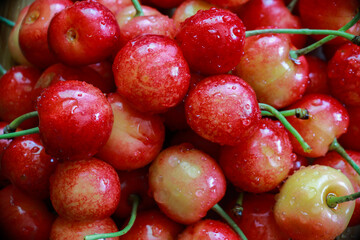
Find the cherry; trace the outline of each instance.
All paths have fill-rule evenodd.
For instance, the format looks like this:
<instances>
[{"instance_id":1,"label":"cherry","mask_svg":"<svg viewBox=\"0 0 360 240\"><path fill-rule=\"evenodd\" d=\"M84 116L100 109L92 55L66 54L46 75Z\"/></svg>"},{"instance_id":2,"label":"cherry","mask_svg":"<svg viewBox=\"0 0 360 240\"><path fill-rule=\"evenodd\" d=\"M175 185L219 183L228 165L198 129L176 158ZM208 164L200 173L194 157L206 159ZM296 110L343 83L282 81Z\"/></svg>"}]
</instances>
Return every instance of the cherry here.
<instances>
[{"instance_id":1,"label":"cherry","mask_svg":"<svg viewBox=\"0 0 360 240\"><path fill-rule=\"evenodd\" d=\"M2 157L6 149L9 145L11 143L12 139L0 139L0 163L2 158ZM4 128L9 124L6 122L0 122L0 134L4 134Z\"/></svg>"},{"instance_id":2,"label":"cherry","mask_svg":"<svg viewBox=\"0 0 360 240\"><path fill-rule=\"evenodd\" d=\"M132 3L132 1L130 0L95 0L98 2L102 4L106 7L115 15L124 8L131 5Z\"/></svg>"},{"instance_id":3,"label":"cherry","mask_svg":"<svg viewBox=\"0 0 360 240\"><path fill-rule=\"evenodd\" d=\"M187 91L189 86L190 76L189 69L180 49L174 40L164 36L154 35L144 35L135 38L127 43L118 53L113 64L113 70L118 93L124 97L130 104L138 110L143 112L158 113L163 112L181 102Z\"/></svg>"},{"instance_id":4,"label":"cherry","mask_svg":"<svg viewBox=\"0 0 360 240\"><path fill-rule=\"evenodd\" d=\"M115 211L120 199L120 181L116 172L109 164L94 158L86 160L68 161L59 163L54 173L50 179L50 198L53 206L59 216L69 220L80 221L100 220L111 216Z\"/></svg>"},{"instance_id":5,"label":"cherry","mask_svg":"<svg viewBox=\"0 0 360 240\"><path fill-rule=\"evenodd\" d=\"M164 8L172 8L176 7L181 4L184 0L148 0L150 4L157 6L155 7Z\"/></svg>"},{"instance_id":6,"label":"cherry","mask_svg":"<svg viewBox=\"0 0 360 240\"><path fill-rule=\"evenodd\" d=\"M124 8L117 12L116 17L116 19L120 28L120 29L135 17L138 12L134 6L135 5L131 5ZM162 15L161 12L154 8L147 6L142 5L141 8L142 12L144 16L161 15Z\"/></svg>"},{"instance_id":7,"label":"cherry","mask_svg":"<svg viewBox=\"0 0 360 240\"><path fill-rule=\"evenodd\" d=\"M205 139L224 145L236 145L252 134L252 126L256 124L261 117L259 108L254 91L247 83L240 78L233 75L216 75L204 79L196 85L194 89L190 90L185 102L185 111L188 123L194 131Z\"/></svg>"},{"instance_id":8,"label":"cherry","mask_svg":"<svg viewBox=\"0 0 360 240\"><path fill-rule=\"evenodd\" d=\"M267 119L261 119L252 135L245 139L239 144L235 146L223 146L221 150L220 163L226 177L233 185L245 191L254 193L267 192L273 189L286 179L296 157L292 152L292 146L286 131L284 127L277 122Z\"/></svg>"},{"instance_id":9,"label":"cherry","mask_svg":"<svg viewBox=\"0 0 360 240\"><path fill-rule=\"evenodd\" d=\"M241 20L234 13L221 9L212 8L208 10L200 10L194 15L185 20L176 36L176 39L184 54L185 58L189 64L190 68L194 71L199 71L205 75L226 73L234 68L239 62L243 54L243 49L245 37L245 28Z\"/></svg>"},{"instance_id":10,"label":"cherry","mask_svg":"<svg viewBox=\"0 0 360 240\"><path fill-rule=\"evenodd\" d=\"M104 146L110 135L113 123L113 114L109 103L106 98L100 90L87 83L79 81L61 81L49 87L44 90L38 99L37 105L37 109L39 117L39 126L40 136L45 147L46 152L52 156L64 159L81 159L88 158L97 153L102 146Z\"/></svg>"},{"instance_id":11,"label":"cherry","mask_svg":"<svg viewBox=\"0 0 360 240\"><path fill-rule=\"evenodd\" d=\"M250 0L206 0L210 3L223 8L231 8L235 9L242 6L244 4L248 2Z\"/></svg>"},{"instance_id":12,"label":"cherry","mask_svg":"<svg viewBox=\"0 0 360 240\"><path fill-rule=\"evenodd\" d=\"M360 128L358 124L360 121L360 107L356 107L346 106L349 116L349 120L350 118L348 129L344 134L340 136L339 141L344 148L351 149L356 151L360 151L360 141L354 141L355 139L359 139L360 135Z\"/></svg>"},{"instance_id":13,"label":"cherry","mask_svg":"<svg viewBox=\"0 0 360 240\"><path fill-rule=\"evenodd\" d=\"M86 65L102 61L111 56L113 52L118 50L120 30L116 20L112 12L100 3L93 1L78 1L57 14L52 20L49 26L48 37L49 47L54 53L57 59L66 64L72 66L77 66Z\"/></svg>"},{"instance_id":14,"label":"cherry","mask_svg":"<svg viewBox=\"0 0 360 240\"><path fill-rule=\"evenodd\" d=\"M305 94L319 93L322 94L330 94L329 79L328 81L327 70L327 62L318 57L309 55L306 55L305 57L309 67L309 83L305 91Z\"/></svg>"},{"instance_id":15,"label":"cherry","mask_svg":"<svg viewBox=\"0 0 360 240\"><path fill-rule=\"evenodd\" d=\"M10 180L12 184L31 196L35 196L37 198L45 198L49 197L49 179L57 164L57 160L46 154L38 134L32 134L30 135L24 136L14 139L6 149L1 162L1 168L4 173Z\"/></svg>"},{"instance_id":16,"label":"cherry","mask_svg":"<svg viewBox=\"0 0 360 240\"><path fill-rule=\"evenodd\" d=\"M185 224L191 224L196 222L206 215L207 212L224 196L226 187L226 181L221 169L216 162L216 161L206 154L194 148L189 144L180 144L182 145L173 146L163 150L151 164L149 171L149 181L150 189L155 200L162 211L169 217L177 222Z\"/></svg>"},{"instance_id":17,"label":"cherry","mask_svg":"<svg viewBox=\"0 0 360 240\"><path fill-rule=\"evenodd\" d=\"M289 177L282 187L277 197L274 209L275 219L281 229L285 231L291 238L298 239L327 239L331 240L342 233L347 226L354 210L355 202L353 201L336 204L335 207L328 205L328 199L330 195L341 196L352 194L354 190L351 183L343 173L330 167L318 165L314 165L302 168Z\"/></svg>"}]
</instances>

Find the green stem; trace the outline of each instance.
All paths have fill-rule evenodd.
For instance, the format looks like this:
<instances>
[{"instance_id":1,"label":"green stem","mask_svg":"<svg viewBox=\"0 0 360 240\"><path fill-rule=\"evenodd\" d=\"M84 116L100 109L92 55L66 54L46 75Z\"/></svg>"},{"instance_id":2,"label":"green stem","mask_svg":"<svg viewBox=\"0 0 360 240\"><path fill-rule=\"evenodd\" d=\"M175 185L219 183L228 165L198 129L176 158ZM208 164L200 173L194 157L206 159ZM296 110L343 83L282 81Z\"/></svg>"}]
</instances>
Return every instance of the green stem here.
<instances>
[{"instance_id":1,"label":"green stem","mask_svg":"<svg viewBox=\"0 0 360 240\"><path fill-rule=\"evenodd\" d=\"M127 226L120 231L112 233L108 233L98 234L89 235L85 236L84 240L92 240L99 239L114 238L126 234L132 227L133 226L136 219L137 210L140 202L140 197L137 195L133 194L129 196L129 200L131 200L133 204L132 207L131 216Z\"/></svg>"},{"instance_id":2,"label":"green stem","mask_svg":"<svg viewBox=\"0 0 360 240\"><path fill-rule=\"evenodd\" d=\"M300 119L308 119L309 117L309 113L307 109L299 108L295 108L297 109L292 109L288 110L280 111L280 115L281 113L284 117L295 116ZM261 115L265 117L272 117L274 116L271 112L267 111L261 111Z\"/></svg>"},{"instance_id":3,"label":"green stem","mask_svg":"<svg viewBox=\"0 0 360 240\"><path fill-rule=\"evenodd\" d=\"M276 117L284 126L298 141L306 153L311 152L311 147L306 143L302 137L297 131L286 119L280 112L273 107L269 105L263 103L259 103L259 106L261 110L265 110L271 112L275 118Z\"/></svg>"},{"instance_id":4,"label":"green stem","mask_svg":"<svg viewBox=\"0 0 360 240\"><path fill-rule=\"evenodd\" d=\"M334 151L335 151L349 163L356 172L360 175L360 169L359 167L354 161L348 154L345 150L338 142L336 138L335 138L329 147L329 150Z\"/></svg>"},{"instance_id":5,"label":"green stem","mask_svg":"<svg viewBox=\"0 0 360 240\"><path fill-rule=\"evenodd\" d=\"M38 116L38 112L36 111L32 111L34 112L27 113L15 119L9 124L4 128L4 133L10 133L15 132L17 128L18 128L21 123L30 118L36 117Z\"/></svg>"},{"instance_id":6,"label":"green stem","mask_svg":"<svg viewBox=\"0 0 360 240\"><path fill-rule=\"evenodd\" d=\"M288 9L291 13L293 11L298 1L299 0L292 0L287 6Z\"/></svg>"},{"instance_id":7,"label":"green stem","mask_svg":"<svg viewBox=\"0 0 360 240\"><path fill-rule=\"evenodd\" d=\"M1 75L5 75L7 71L0 63L0 73Z\"/></svg>"},{"instance_id":8,"label":"green stem","mask_svg":"<svg viewBox=\"0 0 360 240\"><path fill-rule=\"evenodd\" d=\"M244 191L243 193L242 190L239 194L239 195L235 203L235 205L232 209L232 212L235 217L239 217L242 216L243 208L242 204L243 204Z\"/></svg>"},{"instance_id":9,"label":"green stem","mask_svg":"<svg viewBox=\"0 0 360 240\"><path fill-rule=\"evenodd\" d=\"M261 34L276 33L296 34L311 35L334 35L342 37L349 40L350 41L359 46L360 42L360 41L359 37L349 33L341 31L336 30L318 29L261 29L259 30L254 30L246 31L246 37L248 37Z\"/></svg>"},{"instance_id":10,"label":"green stem","mask_svg":"<svg viewBox=\"0 0 360 240\"><path fill-rule=\"evenodd\" d=\"M12 21L8 19L1 16L0 17L0 22L2 22L6 24L10 27L14 27L15 26L15 22Z\"/></svg>"},{"instance_id":11,"label":"green stem","mask_svg":"<svg viewBox=\"0 0 360 240\"><path fill-rule=\"evenodd\" d=\"M34 128L29 129L16 132L9 133L0 135L0 139L8 139L17 137L31 134L38 133L39 133L39 129L38 127L34 127Z\"/></svg>"},{"instance_id":12,"label":"green stem","mask_svg":"<svg viewBox=\"0 0 360 240\"><path fill-rule=\"evenodd\" d=\"M290 54L289 52L291 58L296 59L300 56L307 54L312 51L321 46L327 42L337 37L333 35L328 35L320 40L304 48L296 50L290 50ZM352 26L360 20L360 10L358 10L357 13L352 20L345 25L337 31L342 31L344 32L351 28Z\"/></svg>"},{"instance_id":13,"label":"green stem","mask_svg":"<svg viewBox=\"0 0 360 240\"><path fill-rule=\"evenodd\" d=\"M222 217L234 230L243 240L247 240L247 238L239 227L234 221L220 206L221 205L215 204L212 208L213 212L214 211Z\"/></svg>"},{"instance_id":14,"label":"green stem","mask_svg":"<svg viewBox=\"0 0 360 240\"><path fill-rule=\"evenodd\" d=\"M138 0L131 0L133 4L134 8L135 6L136 12L135 17L142 16L144 16L144 13L142 9L141 5Z\"/></svg>"},{"instance_id":15,"label":"green stem","mask_svg":"<svg viewBox=\"0 0 360 240\"><path fill-rule=\"evenodd\" d=\"M355 200L360 197L360 192L357 192L352 194L344 196L340 196L338 197L333 194L329 194L326 199L327 205L331 208L335 208L338 204L346 202Z\"/></svg>"}]
</instances>

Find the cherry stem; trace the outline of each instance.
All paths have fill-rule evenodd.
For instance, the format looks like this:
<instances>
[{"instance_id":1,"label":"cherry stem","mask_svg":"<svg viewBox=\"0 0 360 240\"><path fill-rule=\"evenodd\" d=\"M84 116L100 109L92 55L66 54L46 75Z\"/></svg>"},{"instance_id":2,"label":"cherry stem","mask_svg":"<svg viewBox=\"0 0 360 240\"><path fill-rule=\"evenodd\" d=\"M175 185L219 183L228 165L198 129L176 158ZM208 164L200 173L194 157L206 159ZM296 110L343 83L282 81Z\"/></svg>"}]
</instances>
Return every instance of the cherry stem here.
<instances>
[{"instance_id":1,"label":"cherry stem","mask_svg":"<svg viewBox=\"0 0 360 240\"><path fill-rule=\"evenodd\" d=\"M300 119L308 119L309 117L309 113L307 109L299 108L295 108L297 109L292 109L288 110L280 111L280 115L281 113L284 117L295 116ZM274 116L271 112L265 111L261 111L261 115L267 117L272 117Z\"/></svg>"},{"instance_id":2,"label":"cherry stem","mask_svg":"<svg viewBox=\"0 0 360 240\"><path fill-rule=\"evenodd\" d=\"M298 1L299 0L292 0L287 6L288 9L291 13L293 11Z\"/></svg>"},{"instance_id":3,"label":"cherry stem","mask_svg":"<svg viewBox=\"0 0 360 240\"><path fill-rule=\"evenodd\" d=\"M336 30L318 29L262 29L258 30L254 30L246 31L246 37L254 36L255 35L273 33L278 33L283 34L281 33L292 34L315 35L333 35L342 37L348 40L357 45L360 45L360 37L352 34L341 31Z\"/></svg>"},{"instance_id":4,"label":"cherry stem","mask_svg":"<svg viewBox=\"0 0 360 240\"><path fill-rule=\"evenodd\" d=\"M15 119L9 124L4 128L4 134L15 132L17 128L18 128L21 123L30 118L36 117L38 116L38 112L36 111L32 111L34 112L27 113Z\"/></svg>"},{"instance_id":5,"label":"cherry stem","mask_svg":"<svg viewBox=\"0 0 360 240\"><path fill-rule=\"evenodd\" d=\"M243 210L244 210L242 205L243 203L243 199L244 193L242 192L240 192L238 197L235 203L235 206L231 209L233 214L235 217L239 217L243 215L242 214Z\"/></svg>"},{"instance_id":6,"label":"cherry stem","mask_svg":"<svg viewBox=\"0 0 360 240\"><path fill-rule=\"evenodd\" d=\"M16 132L9 133L0 135L0 139L9 139L13 138L27 135L37 133L39 133L39 129L38 127L34 127L29 129Z\"/></svg>"},{"instance_id":7,"label":"cherry stem","mask_svg":"<svg viewBox=\"0 0 360 240\"><path fill-rule=\"evenodd\" d=\"M267 104L261 103L259 103L259 106L261 110L265 110L272 113L274 117L276 117L284 126L298 141L306 153L311 152L311 147L305 142L303 138L298 132L286 119L280 112L273 107Z\"/></svg>"},{"instance_id":8,"label":"cherry stem","mask_svg":"<svg viewBox=\"0 0 360 240\"><path fill-rule=\"evenodd\" d=\"M7 71L0 63L0 71L1 75L5 75Z\"/></svg>"},{"instance_id":9,"label":"cherry stem","mask_svg":"<svg viewBox=\"0 0 360 240\"><path fill-rule=\"evenodd\" d=\"M141 5L138 0L131 0L133 4L134 8L135 6L136 12L135 17L142 16L144 16L144 13L142 9Z\"/></svg>"},{"instance_id":10,"label":"cherry stem","mask_svg":"<svg viewBox=\"0 0 360 240\"><path fill-rule=\"evenodd\" d=\"M336 138L335 138L329 147L329 150L334 151L335 151L348 162L355 171L360 175L360 169L359 167L354 161L348 154L345 150L338 142Z\"/></svg>"},{"instance_id":11,"label":"cherry stem","mask_svg":"<svg viewBox=\"0 0 360 240\"><path fill-rule=\"evenodd\" d=\"M240 228L239 227L229 215L222 209L220 205L216 204L212 207L213 212L214 211L222 217L234 230L243 240L247 240L247 238Z\"/></svg>"},{"instance_id":12,"label":"cherry stem","mask_svg":"<svg viewBox=\"0 0 360 240\"><path fill-rule=\"evenodd\" d=\"M0 22L2 22L6 24L10 27L14 27L15 26L15 22L12 21L4 17L0 16Z\"/></svg>"},{"instance_id":13,"label":"cherry stem","mask_svg":"<svg viewBox=\"0 0 360 240\"><path fill-rule=\"evenodd\" d=\"M321 46L327 42L337 37L333 35L328 35L320 40L304 48L296 50L290 50L290 56L292 59L296 59L300 56L307 54L312 51ZM357 13L352 20L338 30L339 31L346 31L350 28L356 23L360 20L360 12L358 9Z\"/></svg>"},{"instance_id":14,"label":"cherry stem","mask_svg":"<svg viewBox=\"0 0 360 240\"><path fill-rule=\"evenodd\" d=\"M349 194L351 195L341 196L337 197L337 196L331 193L332 194L328 194L326 200L328 207L333 208L335 208L338 204L346 202L355 200L360 197L360 192L355 192L357 193Z\"/></svg>"},{"instance_id":15,"label":"cherry stem","mask_svg":"<svg viewBox=\"0 0 360 240\"><path fill-rule=\"evenodd\" d=\"M89 235L85 236L84 240L91 240L100 239L113 238L124 235L132 228L136 219L137 211L140 202L140 198L139 196L135 194L131 194L130 196L129 194L129 200L132 201L132 207L131 216L129 221L127 225L120 231L112 233L108 233L98 234Z\"/></svg>"}]
</instances>

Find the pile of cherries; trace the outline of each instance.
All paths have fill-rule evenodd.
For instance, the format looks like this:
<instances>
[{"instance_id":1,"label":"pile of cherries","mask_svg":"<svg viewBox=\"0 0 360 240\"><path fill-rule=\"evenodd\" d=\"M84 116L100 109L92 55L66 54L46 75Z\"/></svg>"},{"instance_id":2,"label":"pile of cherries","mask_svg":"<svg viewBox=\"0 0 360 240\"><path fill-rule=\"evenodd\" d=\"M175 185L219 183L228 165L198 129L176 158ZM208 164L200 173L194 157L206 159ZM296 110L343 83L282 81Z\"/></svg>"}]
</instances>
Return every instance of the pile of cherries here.
<instances>
[{"instance_id":1,"label":"pile of cherries","mask_svg":"<svg viewBox=\"0 0 360 240\"><path fill-rule=\"evenodd\" d=\"M0 239L72 239L203 239L247 239L251 240L290 239L311 239L332 240L339 236L343 239L360 238L351 229L360 224L360 71L360 1L353 0L144 0L140 3L136 0L35 0L19 13L16 22L0 18L12 28L7 45L17 65L3 72L0 82Z\"/></svg>"}]
</instances>

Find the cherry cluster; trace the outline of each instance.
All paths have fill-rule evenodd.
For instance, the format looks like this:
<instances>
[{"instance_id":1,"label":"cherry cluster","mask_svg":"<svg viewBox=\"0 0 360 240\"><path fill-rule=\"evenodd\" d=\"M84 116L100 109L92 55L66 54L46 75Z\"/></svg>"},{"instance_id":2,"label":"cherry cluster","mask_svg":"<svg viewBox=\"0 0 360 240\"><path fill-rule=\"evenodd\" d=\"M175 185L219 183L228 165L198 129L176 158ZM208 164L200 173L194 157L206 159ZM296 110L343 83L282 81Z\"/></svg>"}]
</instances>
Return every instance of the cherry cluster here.
<instances>
[{"instance_id":1,"label":"cherry cluster","mask_svg":"<svg viewBox=\"0 0 360 240\"><path fill-rule=\"evenodd\" d=\"M357 0L180 0L132 0L33 0L19 12L15 23L0 16L1 27L12 27L7 46L16 65L7 70L0 65L0 203L0 239L88 239L207 239L256 240L309 239L332 240L339 236L346 238L346 232L359 237L359 233L351 233L360 223L360 64L360 4Z\"/></svg>"}]
</instances>

